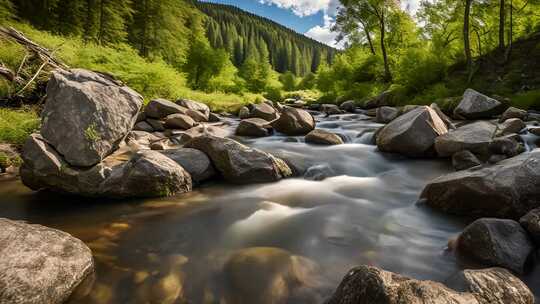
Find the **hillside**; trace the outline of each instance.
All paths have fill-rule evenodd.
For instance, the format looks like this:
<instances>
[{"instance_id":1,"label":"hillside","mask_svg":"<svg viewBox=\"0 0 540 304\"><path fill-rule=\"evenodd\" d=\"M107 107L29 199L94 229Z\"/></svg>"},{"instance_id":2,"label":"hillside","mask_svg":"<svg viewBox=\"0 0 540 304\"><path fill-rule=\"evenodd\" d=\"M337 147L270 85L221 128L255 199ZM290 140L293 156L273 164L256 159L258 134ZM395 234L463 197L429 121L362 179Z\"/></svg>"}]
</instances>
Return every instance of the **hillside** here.
<instances>
[{"instance_id":1,"label":"hillside","mask_svg":"<svg viewBox=\"0 0 540 304\"><path fill-rule=\"evenodd\" d=\"M310 72L315 72L322 62L331 63L332 59L337 51L330 47L307 37L270 20L250 13L233 6L204 2L196 2L195 5L205 14L210 17L206 23L207 36L213 48L225 48L231 55L236 66L240 66L249 55L259 58L268 56L274 69L281 73L290 71L297 75L302 76Z\"/></svg>"}]
</instances>

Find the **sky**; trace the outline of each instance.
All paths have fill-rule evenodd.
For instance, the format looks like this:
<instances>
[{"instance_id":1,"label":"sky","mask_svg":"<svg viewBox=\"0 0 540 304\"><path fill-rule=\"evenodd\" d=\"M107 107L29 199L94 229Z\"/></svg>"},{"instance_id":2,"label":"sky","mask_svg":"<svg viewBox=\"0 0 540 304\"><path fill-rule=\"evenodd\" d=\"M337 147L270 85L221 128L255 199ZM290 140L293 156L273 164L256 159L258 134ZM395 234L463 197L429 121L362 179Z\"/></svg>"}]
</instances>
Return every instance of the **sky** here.
<instances>
[{"instance_id":1,"label":"sky","mask_svg":"<svg viewBox=\"0 0 540 304\"><path fill-rule=\"evenodd\" d=\"M331 31L339 3L339 0L205 0L203 1L233 5L252 13L265 17L283 25L309 37L326 44L338 48L342 48L344 43L336 43L335 39L338 34ZM418 0L403 0L404 6L408 6L411 11L415 10L417 6Z\"/></svg>"}]
</instances>

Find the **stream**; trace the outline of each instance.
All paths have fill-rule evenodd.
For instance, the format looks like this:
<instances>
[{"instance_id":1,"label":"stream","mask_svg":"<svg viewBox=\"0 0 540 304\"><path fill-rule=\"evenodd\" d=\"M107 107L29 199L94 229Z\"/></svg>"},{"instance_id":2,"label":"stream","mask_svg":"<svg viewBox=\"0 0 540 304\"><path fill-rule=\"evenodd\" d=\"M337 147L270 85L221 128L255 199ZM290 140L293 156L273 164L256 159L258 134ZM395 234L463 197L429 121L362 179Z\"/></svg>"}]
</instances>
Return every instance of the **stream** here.
<instances>
[{"instance_id":1,"label":"stream","mask_svg":"<svg viewBox=\"0 0 540 304\"><path fill-rule=\"evenodd\" d=\"M449 160L413 160L381 153L371 143L374 130L381 126L362 114L347 114L328 117L317 116L317 127L338 133L346 139L347 144L335 146L318 146L305 144L302 137L273 136L259 139L237 138L240 142L288 159L303 166L316 166L307 174L314 177L321 169L329 176L321 181L293 178L270 184L239 186L216 182L208 183L194 189L193 193L167 198L114 201L102 199L84 199L29 191L18 179L0 182L0 217L27 221L61 229L84 241L93 251L96 264L96 280L89 295L69 303L223 303L224 293L234 293L223 273L223 265L231 255L241 249L253 247L276 247L313 261L317 266L317 284L303 291L302 296L287 302L298 304L322 302L330 295L350 268L360 264L367 264L416 278L443 282L461 268L451 252L445 250L449 239L456 236L471 220L451 217L415 203L428 180L453 171ZM540 292L540 273L534 272L523 278L537 296ZM247 279L269 269L255 267L239 270ZM248 296L258 291L254 290L237 296L245 303L257 303ZM234 128L236 123L231 119L229 128ZM246 283L247 289L258 285Z\"/></svg>"}]
</instances>

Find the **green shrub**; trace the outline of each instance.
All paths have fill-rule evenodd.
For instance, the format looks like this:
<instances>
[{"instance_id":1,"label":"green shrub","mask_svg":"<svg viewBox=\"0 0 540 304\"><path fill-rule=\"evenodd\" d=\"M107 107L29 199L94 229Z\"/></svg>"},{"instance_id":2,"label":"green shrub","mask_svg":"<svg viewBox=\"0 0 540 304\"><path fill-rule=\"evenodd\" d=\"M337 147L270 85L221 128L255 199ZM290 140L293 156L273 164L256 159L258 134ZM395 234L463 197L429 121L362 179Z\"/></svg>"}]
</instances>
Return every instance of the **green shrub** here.
<instances>
[{"instance_id":1,"label":"green shrub","mask_svg":"<svg viewBox=\"0 0 540 304\"><path fill-rule=\"evenodd\" d=\"M511 104L514 106L525 109L531 109L540 110L540 90L532 90L526 92L515 95L511 97Z\"/></svg>"},{"instance_id":2,"label":"green shrub","mask_svg":"<svg viewBox=\"0 0 540 304\"><path fill-rule=\"evenodd\" d=\"M447 68L445 61L441 57L427 49L419 48L412 48L407 50L401 58L396 68L395 77L396 82L406 87L410 91L415 92L419 92L423 90L427 87L443 79Z\"/></svg>"},{"instance_id":3,"label":"green shrub","mask_svg":"<svg viewBox=\"0 0 540 304\"><path fill-rule=\"evenodd\" d=\"M39 128L40 121L36 112L32 109L12 110L13 109L0 108L0 142L3 142L18 145L22 145L28 136L33 132Z\"/></svg>"}]
</instances>

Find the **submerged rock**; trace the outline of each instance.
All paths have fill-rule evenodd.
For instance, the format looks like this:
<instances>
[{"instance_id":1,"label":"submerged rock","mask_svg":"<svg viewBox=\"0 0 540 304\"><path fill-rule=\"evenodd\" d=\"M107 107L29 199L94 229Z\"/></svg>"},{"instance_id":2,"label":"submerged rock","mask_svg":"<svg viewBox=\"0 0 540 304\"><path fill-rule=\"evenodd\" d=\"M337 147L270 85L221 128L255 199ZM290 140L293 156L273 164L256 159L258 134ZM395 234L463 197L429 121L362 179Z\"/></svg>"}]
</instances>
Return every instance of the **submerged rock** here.
<instances>
[{"instance_id":1,"label":"submerged rock","mask_svg":"<svg viewBox=\"0 0 540 304\"><path fill-rule=\"evenodd\" d=\"M456 117L461 117L467 119L475 119L490 118L496 115L500 114L505 110L504 105L500 102L494 99L484 95L472 89L467 89L465 92L462 100L453 112Z\"/></svg>"},{"instance_id":2,"label":"submerged rock","mask_svg":"<svg viewBox=\"0 0 540 304\"><path fill-rule=\"evenodd\" d=\"M480 168L473 168L465 171L461 171L442 176L430 182L424 189L421 196L428 205L449 213L472 216L484 216L510 218L516 219L524 215L529 211L540 206L538 199L540 195L540 150L539 149L526 153L500 162L494 165L487 165Z\"/></svg>"},{"instance_id":3,"label":"submerged rock","mask_svg":"<svg viewBox=\"0 0 540 304\"><path fill-rule=\"evenodd\" d=\"M81 241L64 232L39 225L32 225L21 222L4 219L0 219L0 303L13 304L21 303L38 304L44 303L57 304L63 303L71 297L79 286L86 284L86 279L92 281L94 272L94 263L91 250Z\"/></svg>"},{"instance_id":4,"label":"submerged rock","mask_svg":"<svg viewBox=\"0 0 540 304\"><path fill-rule=\"evenodd\" d=\"M249 118L241 121L240 122L236 130L236 134L242 136L262 137L269 136L273 131L271 126L268 121L260 118Z\"/></svg>"},{"instance_id":5,"label":"submerged rock","mask_svg":"<svg viewBox=\"0 0 540 304\"><path fill-rule=\"evenodd\" d=\"M320 129L315 129L306 135L305 138L306 143L325 145L336 145L343 144L344 142L342 138L338 135L334 133Z\"/></svg>"},{"instance_id":6,"label":"submerged rock","mask_svg":"<svg viewBox=\"0 0 540 304\"><path fill-rule=\"evenodd\" d=\"M65 159L70 165L85 167L93 166L112 153L134 125L143 102L143 98L139 94L127 87L122 85L105 75L81 69L74 69L69 71L59 70L53 72L47 86L47 97L42 114L41 134Z\"/></svg>"},{"instance_id":7,"label":"submerged rock","mask_svg":"<svg viewBox=\"0 0 540 304\"><path fill-rule=\"evenodd\" d=\"M227 260L223 268L223 273L226 283L226 303L245 304L261 304L294 303L292 299L296 298L303 289L317 286L318 266L312 261L303 257L293 255L289 252L278 248L266 247L254 247L237 251ZM307 303L316 303L315 299L309 299Z\"/></svg>"},{"instance_id":8,"label":"submerged rock","mask_svg":"<svg viewBox=\"0 0 540 304\"><path fill-rule=\"evenodd\" d=\"M315 119L307 111L299 109L287 107L283 109L280 118L273 122L272 126L279 132L289 135L293 136L300 135L304 135L312 131L315 127Z\"/></svg>"},{"instance_id":9,"label":"submerged rock","mask_svg":"<svg viewBox=\"0 0 540 304\"><path fill-rule=\"evenodd\" d=\"M435 143L435 149L440 157L448 157L458 152L468 150L476 154L483 155L489 155L489 143L491 142L496 130L496 126L490 122L484 121L479 121L474 123L468 124L460 127L436 138Z\"/></svg>"},{"instance_id":10,"label":"submerged rock","mask_svg":"<svg viewBox=\"0 0 540 304\"><path fill-rule=\"evenodd\" d=\"M412 157L420 157L433 155L433 147L436 137L447 133L447 127L437 114L429 107L424 106L413 110L400 116L381 129L377 134L377 145L380 150L384 152L392 152L401 154Z\"/></svg>"},{"instance_id":11,"label":"submerged rock","mask_svg":"<svg viewBox=\"0 0 540 304\"><path fill-rule=\"evenodd\" d=\"M284 161L265 152L245 146L231 139L225 138L221 138L209 135L205 135L193 139L184 146L187 148L193 148L202 151L211 159L214 166L226 180L233 183L244 184L270 182L279 180L292 174L290 169Z\"/></svg>"},{"instance_id":12,"label":"submerged rock","mask_svg":"<svg viewBox=\"0 0 540 304\"><path fill-rule=\"evenodd\" d=\"M458 238L456 248L456 254L460 257L486 267L492 267L496 266L506 268L518 274L523 274L525 270L525 264L534 247L526 232L517 221L489 218L482 218L474 222L465 228Z\"/></svg>"}]
</instances>

